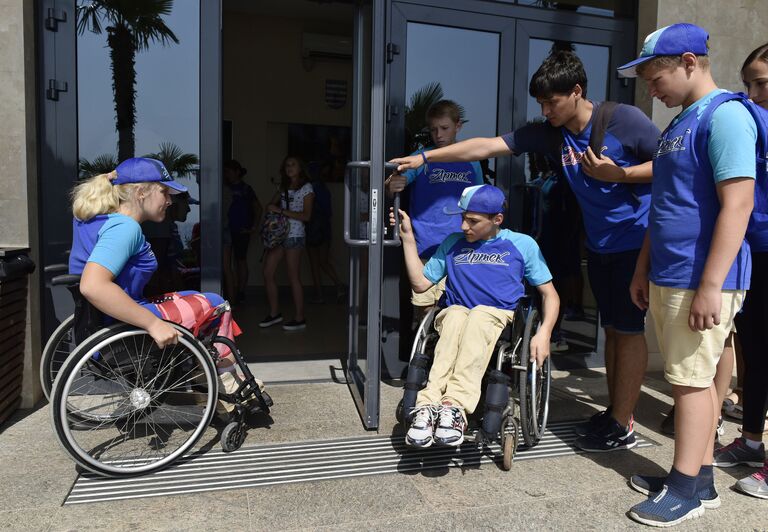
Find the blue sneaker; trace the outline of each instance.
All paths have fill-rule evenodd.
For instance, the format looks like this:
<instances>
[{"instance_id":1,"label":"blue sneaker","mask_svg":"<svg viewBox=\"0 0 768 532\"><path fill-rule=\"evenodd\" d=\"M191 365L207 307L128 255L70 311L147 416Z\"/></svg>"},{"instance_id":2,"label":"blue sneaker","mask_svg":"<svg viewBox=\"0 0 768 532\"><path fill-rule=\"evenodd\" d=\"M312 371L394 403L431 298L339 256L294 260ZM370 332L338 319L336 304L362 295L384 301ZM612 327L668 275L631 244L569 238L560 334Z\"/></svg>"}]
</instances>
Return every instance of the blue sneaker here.
<instances>
[{"instance_id":1,"label":"blue sneaker","mask_svg":"<svg viewBox=\"0 0 768 532\"><path fill-rule=\"evenodd\" d=\"M635 436L631 428L623 428L614 418L611 417L597 430L579 438L575 442L575 446L580 449L587 452L606 452L633 448L637 443Z\"/></svg>"},{"instance_id":2,"label":"blue sneaker","mask_svg":"<svg viewBox=\"0 0 768 532\"><path fill-rule=\"evenodd\" d=\"M630 479L629 484L632 489L648 496L653 495L661 491L663 488L666 477L643 475L633 475ZM700 490L696 493L705 509L717 509L721 504L721 500L714 486L711 486Z\"/></svg>"},{"instance_id":3,"label":"blue sneaker","mask_svg":"<svg viewBox=\"0 0 768 532\"><path fill-rule=\"evenodd\" d=\"M664 484L660 492L631 508L629 512L629 517L636 521L647 525L661 527L671 527L684 521L702 516L705 511L701 501L696 497L690 499L684 498L669 490L668 486Z\"/></svg>"},{"instance_id":4,"label":"blue sneaker","mask_svg":"<svg viewBox=\"0 0 768 532\"><path fill-rule=\"evenodd\" d=\"M574 429L574 433L578 436L584 436L589 433L593 432L599 428L611 418L611 405L605 410L597 413L593 415L585 422L575 426Z\"/></svg>"}]
</instances>

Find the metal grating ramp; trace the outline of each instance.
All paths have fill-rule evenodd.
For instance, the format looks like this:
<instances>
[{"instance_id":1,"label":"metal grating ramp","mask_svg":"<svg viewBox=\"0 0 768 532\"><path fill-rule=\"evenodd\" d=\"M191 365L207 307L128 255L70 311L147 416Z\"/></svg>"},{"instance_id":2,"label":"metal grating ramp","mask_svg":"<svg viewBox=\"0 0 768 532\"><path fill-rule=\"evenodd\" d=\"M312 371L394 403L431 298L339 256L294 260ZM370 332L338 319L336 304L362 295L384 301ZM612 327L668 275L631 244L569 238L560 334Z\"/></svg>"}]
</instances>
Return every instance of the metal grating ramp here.
<instances>
[{"instance_id":1,"label":"metal grating ramp","mask_svg":"<svg viewBox=\"0 0 768 532\"><path fill-rule=\"evenodd\" d=\"M496 443L484 450L471 443L466 443L459 448L434 447L418 451L405 447L402 437L378 436L246 447L234 452L210 451L185 457L170 468L150 475L126 479L109 479L86 473L79 476L65 501L66 505L163 496L314 481L451 467L472 467L501 461L501 449ZM515 461L557 457L582 453L572 445L576 437L573 428L583 420L549 424L544 437L535 448L526 449L521 438ZM658 443L636 433L638 443L635 448L650 447Z\"/></svg>"}]
</instances>

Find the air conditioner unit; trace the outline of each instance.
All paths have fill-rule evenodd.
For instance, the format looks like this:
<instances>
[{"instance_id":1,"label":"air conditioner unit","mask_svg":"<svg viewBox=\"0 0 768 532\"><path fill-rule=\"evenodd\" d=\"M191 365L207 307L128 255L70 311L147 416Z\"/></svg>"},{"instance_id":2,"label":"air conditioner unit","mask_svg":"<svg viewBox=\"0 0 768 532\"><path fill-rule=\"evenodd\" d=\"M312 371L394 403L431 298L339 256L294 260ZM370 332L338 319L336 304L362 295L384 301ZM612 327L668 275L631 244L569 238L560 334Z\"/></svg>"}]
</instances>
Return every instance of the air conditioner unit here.
<instances>
[{"instance_id":1,"label":"air conditioner unit","mask_svg":"<svg viewBox=\"0 0 768 532\"><path fill-rule=\"evenodd\" d=\"M351 59L352 55L353 47L352 37L348 36L332 35L309 33L302 33L302 57L305 59L339 59L346 60Z\"/></svg>"}]
</instances>

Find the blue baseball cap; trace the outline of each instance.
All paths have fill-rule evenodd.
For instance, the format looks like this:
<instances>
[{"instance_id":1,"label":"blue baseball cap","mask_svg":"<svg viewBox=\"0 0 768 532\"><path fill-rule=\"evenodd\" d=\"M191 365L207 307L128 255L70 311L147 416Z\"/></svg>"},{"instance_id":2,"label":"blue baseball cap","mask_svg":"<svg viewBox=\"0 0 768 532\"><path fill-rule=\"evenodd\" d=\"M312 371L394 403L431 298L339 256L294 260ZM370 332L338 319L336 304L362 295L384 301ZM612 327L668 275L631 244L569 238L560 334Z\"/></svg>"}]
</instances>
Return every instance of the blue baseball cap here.
<instances>
[{"instance_id":1,"label":"blue baseball cap","mask_svg":"<svg viewBox=\"0 0 768 532\"><path fill-rule=\"evenodd\" d=\"M113 185L135 183L158 182L170 189L171 194L183 193L188 191L187 187L173 180L164 165L160 161L149 158L130 158L119 164L115 170L117 177L111 181Z\"/></svg>"},{"instance_id":2,"label":"blue baseball cap","mask_svg":"<svg viewBox=\"0 0 768 532\"><path fill-rule=\"evenodd\" d=\"M637 77L636 67L640 64L659 56L678 56L688 52L698 55L708 55L708 42L709 34L701 27L687 23L677 23L657 30L646 37L638 58L622 66L617 69L621 76L631 78Z\"/></svg>"},{"instance_id":3,"label":"blue baseball cap","mask_svg":"<svg viewBox=\"0 0 768 532\"><path fill-rule=\"evenodd\" d=\"M503 212L505 199L504 193L497 187L490 185L478 185L465 188L458 203L458 209L450 209L444 206L443 213L452 215L467 212L475 212L487 214L495 214Z\"/></svg>"}]
</instances>

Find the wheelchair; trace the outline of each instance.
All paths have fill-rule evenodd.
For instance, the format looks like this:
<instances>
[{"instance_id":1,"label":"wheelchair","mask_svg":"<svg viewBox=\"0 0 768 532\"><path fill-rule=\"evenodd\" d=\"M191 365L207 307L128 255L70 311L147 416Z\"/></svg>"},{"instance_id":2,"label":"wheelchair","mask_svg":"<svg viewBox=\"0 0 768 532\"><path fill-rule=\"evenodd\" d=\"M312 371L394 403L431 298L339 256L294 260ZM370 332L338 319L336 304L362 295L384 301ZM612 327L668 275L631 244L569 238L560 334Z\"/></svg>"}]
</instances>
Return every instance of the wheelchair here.
<instances>
[{"instance_id":1,"label":"wheelchair","mask_svg":"<svg viewBox=\"0 0 768 532\"><path fill-rule=\"evenodd\" d=\"M520 299L512 321L504 330L496 343L489 367L483 379L480 401L474 413L468 416L468 426L465 441L475 442L478 446L498 443L503 451L502 469L509 470L517 450L520 432L527 449L536 446L543 436L548 419L551 376L551 362L549 356L541 367L529 360L530 339L535 335L541 322L540 314L531 297L527 295ZM438 335L434 327L434 320L440 308L432 308L421 322L411 349L410 360L403 396L397 407L396 417L406 432L409 428L418 392L426 386Z\"/></svg>"},{"instance_id":2,"label":"wheelchair","mask_svg":"<svg viewBox=\"0 0 768 532\"><path fill-rule=\"evenodd\" d=\"M205 433L215 416L218 400L233 405L229 420L219 436L223 452L233 452L242 445L246 435L245 417L249 413L269 414L272 401L268 394L262 391L234 343L226 337L218 336L217 318L230 309L226 301L211 310L207 320L193 331L169 321L181 334L177 344L159 348L146 331L123 323L104 324L104 316L80 294L78 275L59 275L51 284L67 286L75 301L75 312L59 326L46 345L41 363L41 382L49 395L53 428L62 447L79 466L102 476L122 477L139 475L157 471L170 465L193 447ZM216 344L223 344L231 351L244 377L231 394L220 391L216 365L219 355Z\"/></svg>"}]
</instances>

